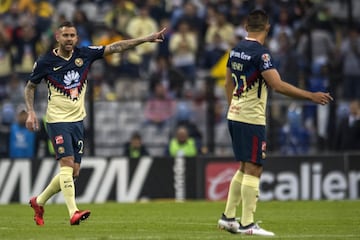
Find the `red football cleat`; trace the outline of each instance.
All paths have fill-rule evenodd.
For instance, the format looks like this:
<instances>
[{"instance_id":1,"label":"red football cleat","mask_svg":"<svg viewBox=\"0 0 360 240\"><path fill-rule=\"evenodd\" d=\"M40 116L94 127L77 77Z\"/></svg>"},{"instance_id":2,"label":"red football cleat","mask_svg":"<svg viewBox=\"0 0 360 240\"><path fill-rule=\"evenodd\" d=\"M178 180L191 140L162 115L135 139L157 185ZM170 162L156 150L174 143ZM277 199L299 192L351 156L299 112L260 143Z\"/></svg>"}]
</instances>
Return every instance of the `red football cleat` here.
<instances>
[{"instance_id":1,"label":"red football cleat","mask_svg":"<svg viewBox=\"0 0 360 240\"><path fill-rule=\"evenodd\" d=\"M34 216L34 221L35 221L37 225L44 225L44 220L43 218L44 210L43 206L38 205L36 201L36 198L38 197L32 197L29 202L30 205L33 209L35 213Z\"/></svg>"},{"instance_id":2,"label":"red football cleat","mask_svg":"<svg viewBox=\"0 0 360 240\"><path fill-rule=\"evenodd\" d=\"M90 215L90 211L88 210L80 210L76 211L73 215L70 220L70 224L73 225L79 225L80 223L80 221L86 220L89 216Z\"/></svg>"}]
</instances>

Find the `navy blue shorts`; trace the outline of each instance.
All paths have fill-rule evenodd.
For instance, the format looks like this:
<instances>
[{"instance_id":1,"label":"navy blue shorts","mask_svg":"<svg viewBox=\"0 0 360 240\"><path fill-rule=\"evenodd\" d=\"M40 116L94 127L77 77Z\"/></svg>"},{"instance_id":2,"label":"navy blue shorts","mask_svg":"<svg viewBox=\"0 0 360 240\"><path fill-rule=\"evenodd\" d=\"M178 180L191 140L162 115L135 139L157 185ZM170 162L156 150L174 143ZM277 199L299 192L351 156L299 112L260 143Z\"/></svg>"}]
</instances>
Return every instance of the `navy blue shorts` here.
<instances>
[{"instance_id":1,"label":"navy blue shorts","mask_svg":"<svg viewBox=\"0 0 360 240\"><path fill-rule=\"evenodd\" d=\"M266 157L266 135L265 126L261 125L257 125L228 120L228 126L230 134L232 141L232 145L236 161L251 162L255 164L262 165L264 164Z\"/></svg>"},{"instance_id":2,"label":"navy blue shorts","mask_svg":"<svg viewBox=\"0 0 360 240\"><path fill-rule=\"evenodd\" d=\"M48 133L54 147L56 155L56 159L61 159L59 158L70 156L74 156L75 162L77 163L81 163L81 159L84 152L84 129L83 120L78 122L71 122L51 123L47 123L47 127Z\"/></svg>"}]
</instances>

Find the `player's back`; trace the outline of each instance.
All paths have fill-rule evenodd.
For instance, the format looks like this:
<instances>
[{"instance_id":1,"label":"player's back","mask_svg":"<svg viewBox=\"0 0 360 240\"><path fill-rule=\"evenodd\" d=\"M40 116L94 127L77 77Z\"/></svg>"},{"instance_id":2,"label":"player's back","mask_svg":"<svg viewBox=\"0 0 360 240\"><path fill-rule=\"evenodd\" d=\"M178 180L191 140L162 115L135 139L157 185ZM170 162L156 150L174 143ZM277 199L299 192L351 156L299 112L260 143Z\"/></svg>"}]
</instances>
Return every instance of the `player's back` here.
<instances>
[{"instance_id":1,"label":"player's back","mask_svg":"<svg viewBox=\"0 0 360 240\"><path fill-rule=\"evenodd\" d=\"M233 81L235 85L234 94L228 114L228 119L255 124L265 125L265 109L267 98L267 91L266 84L262 77L261 72L268 69L273 68L270 60L271 58L268 50L257 41L250 39L241 41L231 50L228 62L227 67L231 69Z\"/></svg>"}]
</instances>

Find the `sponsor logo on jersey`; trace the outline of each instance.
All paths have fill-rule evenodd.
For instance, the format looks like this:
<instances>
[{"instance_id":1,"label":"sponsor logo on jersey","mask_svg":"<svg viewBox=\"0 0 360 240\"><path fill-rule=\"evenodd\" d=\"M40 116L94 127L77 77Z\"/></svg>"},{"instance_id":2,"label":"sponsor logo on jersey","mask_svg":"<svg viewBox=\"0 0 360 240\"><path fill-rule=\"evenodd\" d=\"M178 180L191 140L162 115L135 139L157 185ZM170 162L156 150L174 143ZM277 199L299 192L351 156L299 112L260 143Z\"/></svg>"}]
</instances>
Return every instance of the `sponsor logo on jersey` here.
<instances>
[{"instance_id":1,"label":"sponsor logo on jersey","mask_svg":"<svg viewBox=\"0 0 360 240\"><path fill-rule=\"evenodd\" d=\"M240 52L242 53L233 50L233 51L230 52L230 57L234 57L249 61L251 60L251 56L246 54L245 52Z\"/></svg>"},{"instance_id":2,"label":"sponsor logo on jersey","mask_svg":"<svg viewBox=\"0 0 360 240\"><path fill-rule=\"evenodd\" d=\"M53 67L53 71L56 71L62 68L62 66L57 66L59 67Z\"/></svg>"},{"instance_id":3,"label":"sponsor logo on jersey","mask_svg":"<svg viewBox=\"0 0 360 240\"><path fill-rule=\"evenodd\" d=\"M266 53L262 55L261 58L264 62L269 62L271 59L270 55Z\"/></svg>"},{"instance_id":4,"label":"sponsor logo on jersey","mask_svg":"<svg viewBox=\"0 0 360 240\"><path fill-rule=\"evenodd\" d=\"M59 136L55 136L55 143L58 144L63 144L64 142L63 136L61 135L57 135Z\"/></svg>"},{"instance_id":5,"label":"sponsor logo on jersey","mask_svg":"<svg viewBox=\"0 0 360 240\"><path fill-rule=\"evenodd\" d=\"M68 71L66 75L64 77L64 82L66 85L65 89L70 89L78 86L78 83L80 79L80 75L79 72L72 70L70 71Z\"/></svg>"},{"instance_id":6,"label":"sponsor logo on jersey","mask_svg":"<svg viewBox=\"0 0 360 240\"><path fill-rule=\"evenodd\" d=\"M262 55L261 58L263 62L263 67L264 69L268 69L272 67L271 58L269 54L266 53Z\"/></svg>"}]
</instances>

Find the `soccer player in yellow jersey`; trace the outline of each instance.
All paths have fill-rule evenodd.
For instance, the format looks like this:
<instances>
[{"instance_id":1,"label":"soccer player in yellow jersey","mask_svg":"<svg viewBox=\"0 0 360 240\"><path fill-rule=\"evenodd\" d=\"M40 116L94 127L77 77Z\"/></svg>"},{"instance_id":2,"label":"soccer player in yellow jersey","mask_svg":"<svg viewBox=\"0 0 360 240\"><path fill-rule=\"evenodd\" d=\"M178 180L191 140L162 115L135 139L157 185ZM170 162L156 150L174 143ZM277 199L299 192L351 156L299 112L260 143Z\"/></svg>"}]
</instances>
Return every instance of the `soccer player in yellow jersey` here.
<instances>
[{"instance_id":1,"label":"soccer player in yellow jersey","mask_svg":"<svg viewBox=\"0 0 360 240\"><path fill-rule=\"evenodd\" d=\"M142 37L133 39L117 41L104 46L77 47L78 37L76 27L70 22L64 22L58 28L56 34L57 47L38 59L35 63L34 67L26 86L24 94L28 115L26 126L29 130L34 131L38 130L39 124L38 119L34 110L34 96L37 85L44 79L48 87L48 104L46 114L48 134L53 144L57 159L60 166L60 171L51 181L44 191L37 196L30 199L30 204L35 213L34 218L37 225L43 225L44 206L48 199L60 191L62 192L68 209L71 225L77 225L83 220L87 219L90 214L90 210L79 210L75 201L75 192L74 179L79 176L81 160L84 150L84 131L83 120L86 116L85 107L85 96L87 84L87 74L93 62L108 55L121 52L147 42L162 42L165 29L155 33Z\"/></svg>"},{"instance_id":2,"label":"soccer player in yellow jersey","mask_svg":"<svg viewBox=\"0 0 360 240\"><path fill-rule=\"evenodd\" d=\"M240 41L230 52L227 64L226 79L226 93L229 106L227 117L229 130L232 141L233 151L235 156L235 160L239 162L239 169L234 175L230 183L227 201L225 210L218 222L219 227L233 233L237 233L251 235L274 236L274 233L261 228L254 220L254 214L259 194L259 189L260 177L263 170L263 164L266 158L266 142L265 135L266 111L268 88L271 88L280 93L291 97L309 100L322 105L329 103L332 99L329 93L317 92L311 92L297 88L281 80L278 71L274 68L271 56L268 49L263 46L270 28L269 19L267 13L262 10L254 10L247 16L246 28L248 35L245 39ZM240 223L236 220L236 209L242 202L242 211Z\"/></svg>"}]
</instances>

